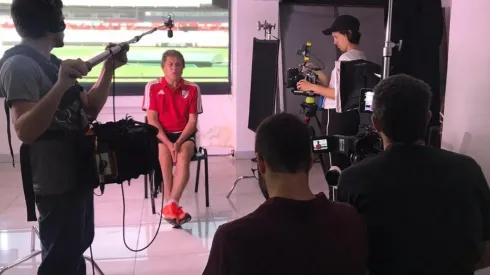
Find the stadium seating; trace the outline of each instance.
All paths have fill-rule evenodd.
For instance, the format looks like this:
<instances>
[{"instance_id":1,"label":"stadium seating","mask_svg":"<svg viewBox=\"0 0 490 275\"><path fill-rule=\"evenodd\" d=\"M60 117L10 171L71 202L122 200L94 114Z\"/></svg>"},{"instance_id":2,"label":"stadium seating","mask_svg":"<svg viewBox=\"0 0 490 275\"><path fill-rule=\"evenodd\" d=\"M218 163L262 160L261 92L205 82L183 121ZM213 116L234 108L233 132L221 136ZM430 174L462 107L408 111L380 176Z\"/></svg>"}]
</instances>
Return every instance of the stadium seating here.
<instances>
[{"instance_id":1,"label":"stadium seating","mask_svg":"<svg viewBox=\"0 0 490 275\"><path fill-rule=\"evenodd\" d=\"M147 31L159 26L163 25L164 22L136 22L132 20L124 21L119 20L93 21L81 21L71 22L67 20L66 24L67 30L99 30L103 31L112 30L117 30L121 31L128 30L132 30ZM210 23L188 22L181 23L175 23L174 31L228 31L229 27L227 23ZM5 20L0 26L3 29L14 29L15 27L12 20Z\"/></svg>"},{"instance_id":2,"label":"stadium seating","mask_svg":"<svg viewBox=\"0 0 490 275\"><path fill-rule=\"evenodd\" d=\"M66 45L95 45L100 46L104 45L109 41L115 42L128 40L136 36L157 26L160 26L162 22L137 22L133 20L111 20L107 21L99 20L85 20L71 21L67 20L67 30L65 33L65 41ZM165 31L155 33L146 37L138 42L138 46L155 47L198 47L227 48L229 45L229 36L228 23L210 23L188 22L180 22L173 28L174 32L173 38L169 39ZM0 44L7 44L18 43L20 39L11 20L9 19L0 24Z\"/></svg>"}]
</instances>

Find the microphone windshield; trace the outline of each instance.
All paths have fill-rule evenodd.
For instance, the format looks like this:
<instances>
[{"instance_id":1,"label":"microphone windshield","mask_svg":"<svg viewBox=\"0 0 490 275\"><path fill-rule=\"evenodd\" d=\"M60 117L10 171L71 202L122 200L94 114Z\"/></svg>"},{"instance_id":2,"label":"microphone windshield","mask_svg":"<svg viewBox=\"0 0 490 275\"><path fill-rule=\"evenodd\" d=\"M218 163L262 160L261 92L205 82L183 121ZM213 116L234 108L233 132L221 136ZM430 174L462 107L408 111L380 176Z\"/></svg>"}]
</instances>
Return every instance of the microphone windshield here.
<instances>
[{"instance_id":1,"label":"microphone windshield","mask_svg":"<svg viewBox=\"0 0 490 275\"><path fill-rule=\"evenodd\" d=\"M167 30L168 38L172 38L173 36L173 30L171 29L169 29Z\"/></svg>"}]
</instances>

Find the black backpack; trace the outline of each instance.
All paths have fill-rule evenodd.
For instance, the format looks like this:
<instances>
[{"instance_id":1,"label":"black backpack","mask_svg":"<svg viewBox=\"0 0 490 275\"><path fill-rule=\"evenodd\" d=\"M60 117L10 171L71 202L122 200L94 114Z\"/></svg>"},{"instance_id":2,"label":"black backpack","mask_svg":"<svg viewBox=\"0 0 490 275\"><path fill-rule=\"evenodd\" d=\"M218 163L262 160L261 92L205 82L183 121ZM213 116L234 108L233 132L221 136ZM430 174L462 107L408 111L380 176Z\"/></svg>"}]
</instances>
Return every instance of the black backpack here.
<instances>
[{"instance_id":1,"label":"black backpack","mask_svg":"<svg viewBox=\"0 0 490 275\"><path fill-rule=\"evenodd\" d=\"M128 116L116 122L108 122L103 124L97 123L92 124L92 129L96 138L96 158L98 167L101 191L104 192L104 184L121 183L135 179L142 175L149 174L154 170L155 165L158 161L158 140L156 137L159 130L155 127L145 123L137 122Z\"/></svg>"}]
</instances>

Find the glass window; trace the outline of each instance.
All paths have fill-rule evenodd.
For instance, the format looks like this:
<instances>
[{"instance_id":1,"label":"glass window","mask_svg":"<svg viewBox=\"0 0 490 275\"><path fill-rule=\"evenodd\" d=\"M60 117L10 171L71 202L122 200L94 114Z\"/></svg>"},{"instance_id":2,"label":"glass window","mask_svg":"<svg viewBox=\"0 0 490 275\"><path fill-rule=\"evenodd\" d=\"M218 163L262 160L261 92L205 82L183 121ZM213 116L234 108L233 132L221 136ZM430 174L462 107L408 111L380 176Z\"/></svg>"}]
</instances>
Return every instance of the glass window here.
<instances>
[{"instance_id":1,"label":"glass window","mask_svg":"<svg viewBox=\"0 0 490 275\"><path fill-rule=\"evenodd\" d=\"M146 82L162 76L161 59L163 52L168 49L175 49L181 51L186 61L186 68L184 72L184 79L195 82L229 82L229 11L213 8L210 4L211 0L177 0L167 1L162 5L161 1L154 0L125 1L95 0L64 0L64 11L67 28L65 32L65 46L52 52L62 59L75 58L87 60L101 53L108 42L118 43L123 42L163 24L165 16L172 12L174 19L173 38L168 38L166 29L145 36L140 42L131 45L131 49L128 54L129 64L117 70L116 75L118 82ZM2 52L20 41L9 15L2 13L0 17L0 40L2 47ZM87 82L95 82L101 70L101 64L93 69L87 77L81 81ZM9 11L10 1L0 0L0 11ZM187 4L182 7L182 2ZM138 6L133 5L138 2Z\"/></svg>"}]
</instances>

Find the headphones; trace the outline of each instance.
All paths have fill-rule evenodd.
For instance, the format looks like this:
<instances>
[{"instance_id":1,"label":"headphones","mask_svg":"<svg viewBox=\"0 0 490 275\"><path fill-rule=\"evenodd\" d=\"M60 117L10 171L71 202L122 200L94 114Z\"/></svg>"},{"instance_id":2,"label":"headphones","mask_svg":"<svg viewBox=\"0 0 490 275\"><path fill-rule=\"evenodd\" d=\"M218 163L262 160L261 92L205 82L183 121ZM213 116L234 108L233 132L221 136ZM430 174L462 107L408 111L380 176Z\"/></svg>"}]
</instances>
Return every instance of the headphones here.
<instances>
[{"instance_id":1,"label":"headphones","mask_svg":"<svg viewBox=\"0 0 490 275\"><path fill-rule=\"evenodd\" d=\"M14 0L13 7L16 11L11 12L16 26L25 36L39 37L43 35L47 32L52 33L56 33L63 32L66 27L61 9L53 0L33 0L38 2L29 7L24 3L17 5ZM24 2L34 2L32 1L21 1Z\"/></svg>"}]
</instances>

